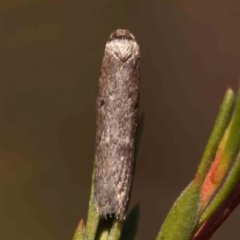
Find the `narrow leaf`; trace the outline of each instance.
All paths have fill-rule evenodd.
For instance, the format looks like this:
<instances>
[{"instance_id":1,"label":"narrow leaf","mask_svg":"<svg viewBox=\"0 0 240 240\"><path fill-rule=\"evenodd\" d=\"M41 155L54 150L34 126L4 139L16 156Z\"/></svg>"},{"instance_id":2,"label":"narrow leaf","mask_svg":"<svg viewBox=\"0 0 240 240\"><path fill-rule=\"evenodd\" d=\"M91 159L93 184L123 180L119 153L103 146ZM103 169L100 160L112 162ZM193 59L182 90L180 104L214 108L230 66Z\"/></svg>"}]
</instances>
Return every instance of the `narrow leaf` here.
<instances>
[{"instance_id":1,"label":"narrow leaf","mask_svg":"<svg viewBox=\"0 0 240 240\"><path fill-rule=\"evenodd\" d=\"M99 226L98 231L97 237L94 239L101 240L108 240L109 236L109 230L112 224L111 225L111 221L108 221L104 219L101 219L100 222Z\"/></svg>"},{"instance_id":2,"label":"narrow leaf","mask_svg":"<svg viewBox=\"0 0 240 240\"><path fill-rule=\"evenodd\" d=\"M237 206L239 205L240 201L240 182L239 180L227 198L219 208L205 221L201 227L194 236L192 240L206 240L210 239L213 234L230 215Z\"/></svg>"},{"instance_id":3,"label":"narrow leaf","mask_svg":"<svg viewBox=\"0 0 240 240\"><path fill-rule=\"evenodd\" d=\"M201 226L216 210L223 202L228 196L236 184L240 177L240 153L239 153L236 160L227 177L223 185L219 190L219 191L210 204L204 212L201 217L199 221L199 226Z\"/></svg>"},{"instance_id":4,"label":"narrow leaf","mask_svg":"<svg viewBox=\"0 0 240 240\"><path fill-rule=\"evenodd\" d=\"M94 168L92 176L92 181L90 197L89 205L88 216L86 226L86 235L88 240L94 240L94 239L96 235L99 222L100 216L97 211L94 202L94 180L95 166L94 164Z\"/></svg>"},{"instance_id":5,"label":"narrow leaf","mask_svg":"<svg viewBox=\"0 0 240 240\"><path fill-rule=\"evenodd\" d=\"M219 166L224 161L221 161L224 149L225 149L227 140L228 140L229 136L229 132L231 124L230 124L225 132L225 133L219 145L217 153L215 159L212 164L211 168L210 168L202 187L201 198L201 212L202 212L211 199L211 198L221 183L225 174L225 172L221 172L217 171L217 170Z\"/></svg>"},{"instance_id":6,"label":"narrow leaf","mask_svg":"<svg viewBox=\"0 0 240 240\"><path fill-rule=\"evenodd\" d=\"M108 240L109 238L109 233L108 229L104 229L106 230L101 231L101 233L100 233L98 238L96 239L101 240Z\"/></svg>"},{"instance_id":7,"label":"narrow leaf","mask_svg":"<svg viewBox=\"0 0 240 240\"><path fill-rule=\"evenodd\" d=\"M85 238L85 232L84 223L82 219L81 219L76 230L74 235L73 240L84 240Z\"/></svg>"},{"instance_id":8,"label":"narrow leaf","mask_svg":"<svg viewBox=\"0 0 240 240\"><path fill-rule=\"evenodd\" d=\"M122 227L122 221L120 221L117 219L115 219L112 226L108 240L119 240L120 238Z\"/></svg>"},{"instance_id":9,"label":"narrow leaf","mask_svg":"<svg viewBox=\"0 0 240 240\"><path fill-rule=\"evenodd\" d=\"M232 112L234 105L234 93L231 88L228 88L228 89L225 94L223 101L221 105L219 113L215 122L214 127L206 147L198 169L198 174L203 182L211 165L214 159L220 142L228 125L230 121Z\"/></svg>"},{"instance_id":10,"label":"narrow leaf","mask_svg":"<svg viewBox=\"0 0 240 240\"><path fill-rule=\"evenodd\" d=\"M230 121L234 102L234 95L233 91L229 88L226 92L216 121L214 127L207 145L205 150L195 178L179 197L171 209L164 223L163 224L159 234L156 240L186 240L190 239L194 231L199 218L200 201L201 191L202 184L214 158L219 144Z\"/></svg>"},{"instance_id":11,"label":"narrow leaf","mask_svg":"<svg viewBox=\"0 0 240 240\"><path fill-rule=\"evenodd\" d=\"M184 191L176 201L170 211L161 228L160 232L157 237L157 240L189 240L193 233L193 231L197 223L198 219L198 215L200 203L200 195L201 183L197 177L196 177Z\"/></svg>"},{"instance_id":12,"label":"narrow leaf","mask_svg":"<svg viewBox=\"0 0 240 240\"><path fill-rule=\"evenodd\" d=\"M202 192L202 196L201 209L204 209L221 184L236 157L239 150L240 144L240 90L239 88L237 100L232 119L230 124L226 131L218 150L216 159L209 172L207 176L203 185Z\"/></svg>"}]
</instances>

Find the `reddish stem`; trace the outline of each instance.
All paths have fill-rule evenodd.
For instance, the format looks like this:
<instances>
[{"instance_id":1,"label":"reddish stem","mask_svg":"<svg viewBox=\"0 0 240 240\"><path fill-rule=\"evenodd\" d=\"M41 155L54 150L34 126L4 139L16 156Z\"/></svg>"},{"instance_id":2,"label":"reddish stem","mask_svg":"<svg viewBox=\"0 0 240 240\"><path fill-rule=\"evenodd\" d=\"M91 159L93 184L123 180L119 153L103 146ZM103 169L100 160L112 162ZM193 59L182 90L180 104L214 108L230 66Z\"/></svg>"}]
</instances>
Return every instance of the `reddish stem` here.
<instances>
[{"instance_id":1,"label":"reddish stem","mask_svg":"<svg viewBox=\"0 0 240 240\"><path fill-rule=\"evenodd\" d=\"M204 222L204 223L191 240L207 240L211 238L211 237L214 233L229 216L235 208L239 205L240 201L240 182L239 180L227 198L223 203L209 219Z\"/></svg>"}]
</instances>

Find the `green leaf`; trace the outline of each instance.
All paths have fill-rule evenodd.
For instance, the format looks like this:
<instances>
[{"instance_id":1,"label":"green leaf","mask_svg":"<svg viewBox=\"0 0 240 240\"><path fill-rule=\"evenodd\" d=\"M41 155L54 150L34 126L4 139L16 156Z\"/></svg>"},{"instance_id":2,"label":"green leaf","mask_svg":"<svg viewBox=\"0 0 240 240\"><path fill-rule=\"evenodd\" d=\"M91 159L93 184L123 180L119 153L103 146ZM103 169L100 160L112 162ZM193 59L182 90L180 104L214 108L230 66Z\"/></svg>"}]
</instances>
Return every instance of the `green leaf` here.
<instances>
[{"instance_id":1,"label":"green leaf","mask_svg":"<svg viewBox=\"0 0 240 240\"><path fill-rule=\"evenodd\" d=\"M113 222L113 223L109 236L108 240L119 240L120 238L121 233L122 225L123 222L118 220L119 219L115 219Z\"/></svg>"},{"instance_id":2,"label":"green leaf","mask_svg":"<svg viewBox=\"0 0 240 240\"><path fill-rule=\"evenodd\" d=\"M198 219L198 215L200 203L200 197L201 183L197 177L190 184L183 192L174 204L169 213L161 228L160 232L157 237L157 240L189 240L193 233L193 231L197 223Z\"/></svg>"},{"instance_id":3,"label":"green leaf","mask_svg":"<svg viewBox=\"0 0 240 240\"><path fill-rule=\"evenodd\" d=\"M236 160L227 177L222 186L212 201L206 209L202 215L199 221L199 227L216 211L228 196L238 181L240 177L240 153L239 153Z\"/></svg>"},{"instance_id":4,"label":"green leaf","mask_svg":"<svg viewBox=\"0 0 240 240\"><path fill-rule=\"evenodd\" d=\"M99 223L100 215L99 215L95 206L94 199L94 179L95 169L95 165L94 163L94 168L92 176L92 181L90 197L89 205L88 216L86 226L86 234L87 240L94 240L97 232L97 230Z\"/></svg>"},{"instance_id":5,"label":"green leaf","mask_svg":"<svg viewBox=\"0 0 240 240\"><path fill-rule=\"evenodd\" d=\"M110 229L112 225L112 219L100 219L100 221L95 239L100 240L108 240L109 236Z\"/></svg>"},{"instance_id":6,"label":"green leaf","mask_svg":"<svg viewBox=\"0 0 240 240\"><path fill-rule=\"evenodd\" d=\"M105 229L100 232L102 233L100 233L98 238L96 239L101 240L108 240L109 238L109 230L107 229Z\"/></svg>"},{"instance_id":7,"label":"green leaf","mask_svg":"<svg viewBox=\"0 0 240 240\"><path fill-rule=\"evenodd\" d=\"M232 124L229 132L229 136L228 140L226 144L226 147L223 153L223 157L226 157L227 161L225 161L225 164L228 165L228 162L232 162L236 156L239 150L240 144L240 86L238 92L237 100L234 111L232 120Z\"/></svg>"},{"instance_id":8,"label":"green leaf","mask_svg":"<svg viewBox=\"0 0 240 240\"><path fill-rule=\"evenodd\" d=\"M232 115L232 111L234 106L234 93L230 87L226 92L222 103L220 109L219 113L216 120L210 137L206 147L198 169L199 176L203 182L205 178L210 167L212 163L215 158L216 153L219 144L230 121Z\"/></svg>"},{"instance_id":9,"label":"green leaf","mask_svg":"<svg viewBox=\"0 0 240 240\"><path fill-rule=\"evenodd\" d=\"M83 220L80 220L80 221L74 235L73 240L84 240L85 238L85 230Z\"/></svg>"},{"instance_id":10,"label":"green leaf","mask_svg":"<svg viewBox=\"0 0 240 240\"><path fill-rule=\"evenodd\" d=\"M201 207L203 210L214 195L224 180L238 153L240 146L240 92L240 88L239 88L237 100L231 121L225 133L218 150L216 159L213 164L207 176L202 189L202 198Z\"/></svg>"},{"instance_id":11,"label":"green leaf","mask_svg":"<svg viewBox=\"0 0 240 240\"><path fill-rule=\"evenodd\" d=\"M229 88L226 92L217 118L212 132L210 138L208 142L201 161L195 178L190 184L183 192L177 200L171 209L165 220L157 237L157 240L189 240L192 236L195 230L199 217L201 191L202 185L212 163L215 157L219 144L230 121L233 107L234 105L234 95L233 91Z\"/></svg>"}]
</instances>

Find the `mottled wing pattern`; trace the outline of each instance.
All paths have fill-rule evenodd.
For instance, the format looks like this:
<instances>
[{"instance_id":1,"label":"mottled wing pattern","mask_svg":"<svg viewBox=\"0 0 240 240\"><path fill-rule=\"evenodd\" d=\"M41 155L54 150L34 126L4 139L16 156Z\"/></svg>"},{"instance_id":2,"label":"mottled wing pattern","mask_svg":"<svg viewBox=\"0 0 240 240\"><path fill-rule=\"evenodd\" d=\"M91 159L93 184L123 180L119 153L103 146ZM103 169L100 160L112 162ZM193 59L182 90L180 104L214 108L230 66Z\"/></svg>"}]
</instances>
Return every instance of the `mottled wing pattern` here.
<instances>
[{"instance_id":1,"label":"mottled wing pattern","mask_svg":"<svg viewBox=\"0 0 240 240\"><path fill-rule=\"evenodd\" d=\"M106 217L107 214L113 214L121 220L125 217L132 181L135 145L137 123L138 117L139 89L139 60L140 58L139 47L130 31L120 29L112 34L106 46L101 71L101 75L99 81L99 90L97 98L97 112L96 153L95 188L94 192L95 202L98 212L102 215Z\"/></svg>"}]
</instances>

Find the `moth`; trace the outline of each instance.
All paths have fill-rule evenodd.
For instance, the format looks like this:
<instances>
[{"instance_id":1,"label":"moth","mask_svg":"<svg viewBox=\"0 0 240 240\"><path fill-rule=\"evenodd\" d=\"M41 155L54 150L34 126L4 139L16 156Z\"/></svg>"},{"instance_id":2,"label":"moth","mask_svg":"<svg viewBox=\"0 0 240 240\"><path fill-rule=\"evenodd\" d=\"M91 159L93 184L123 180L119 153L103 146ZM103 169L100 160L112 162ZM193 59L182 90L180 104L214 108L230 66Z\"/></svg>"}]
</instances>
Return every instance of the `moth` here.
<instances>
[{"instance_id":1,"label":"moth","mask_svg":"<svg viewBox=\"0 0 240 240\"><path fill-rule=\"evenodd\" d=\"M140 65L139 67L140 56L139 47L133 35L127 29L119 29L112 33L106 44L99 81L99 86L96 104L97 111L96 124L96 161L94 183L94 195L95 205L99 214L105 217L113 214L122 221L125 217L132 183L135 151L136 133L138 117L139 101L140 75Z\"/></svg>"}]
</instances>

